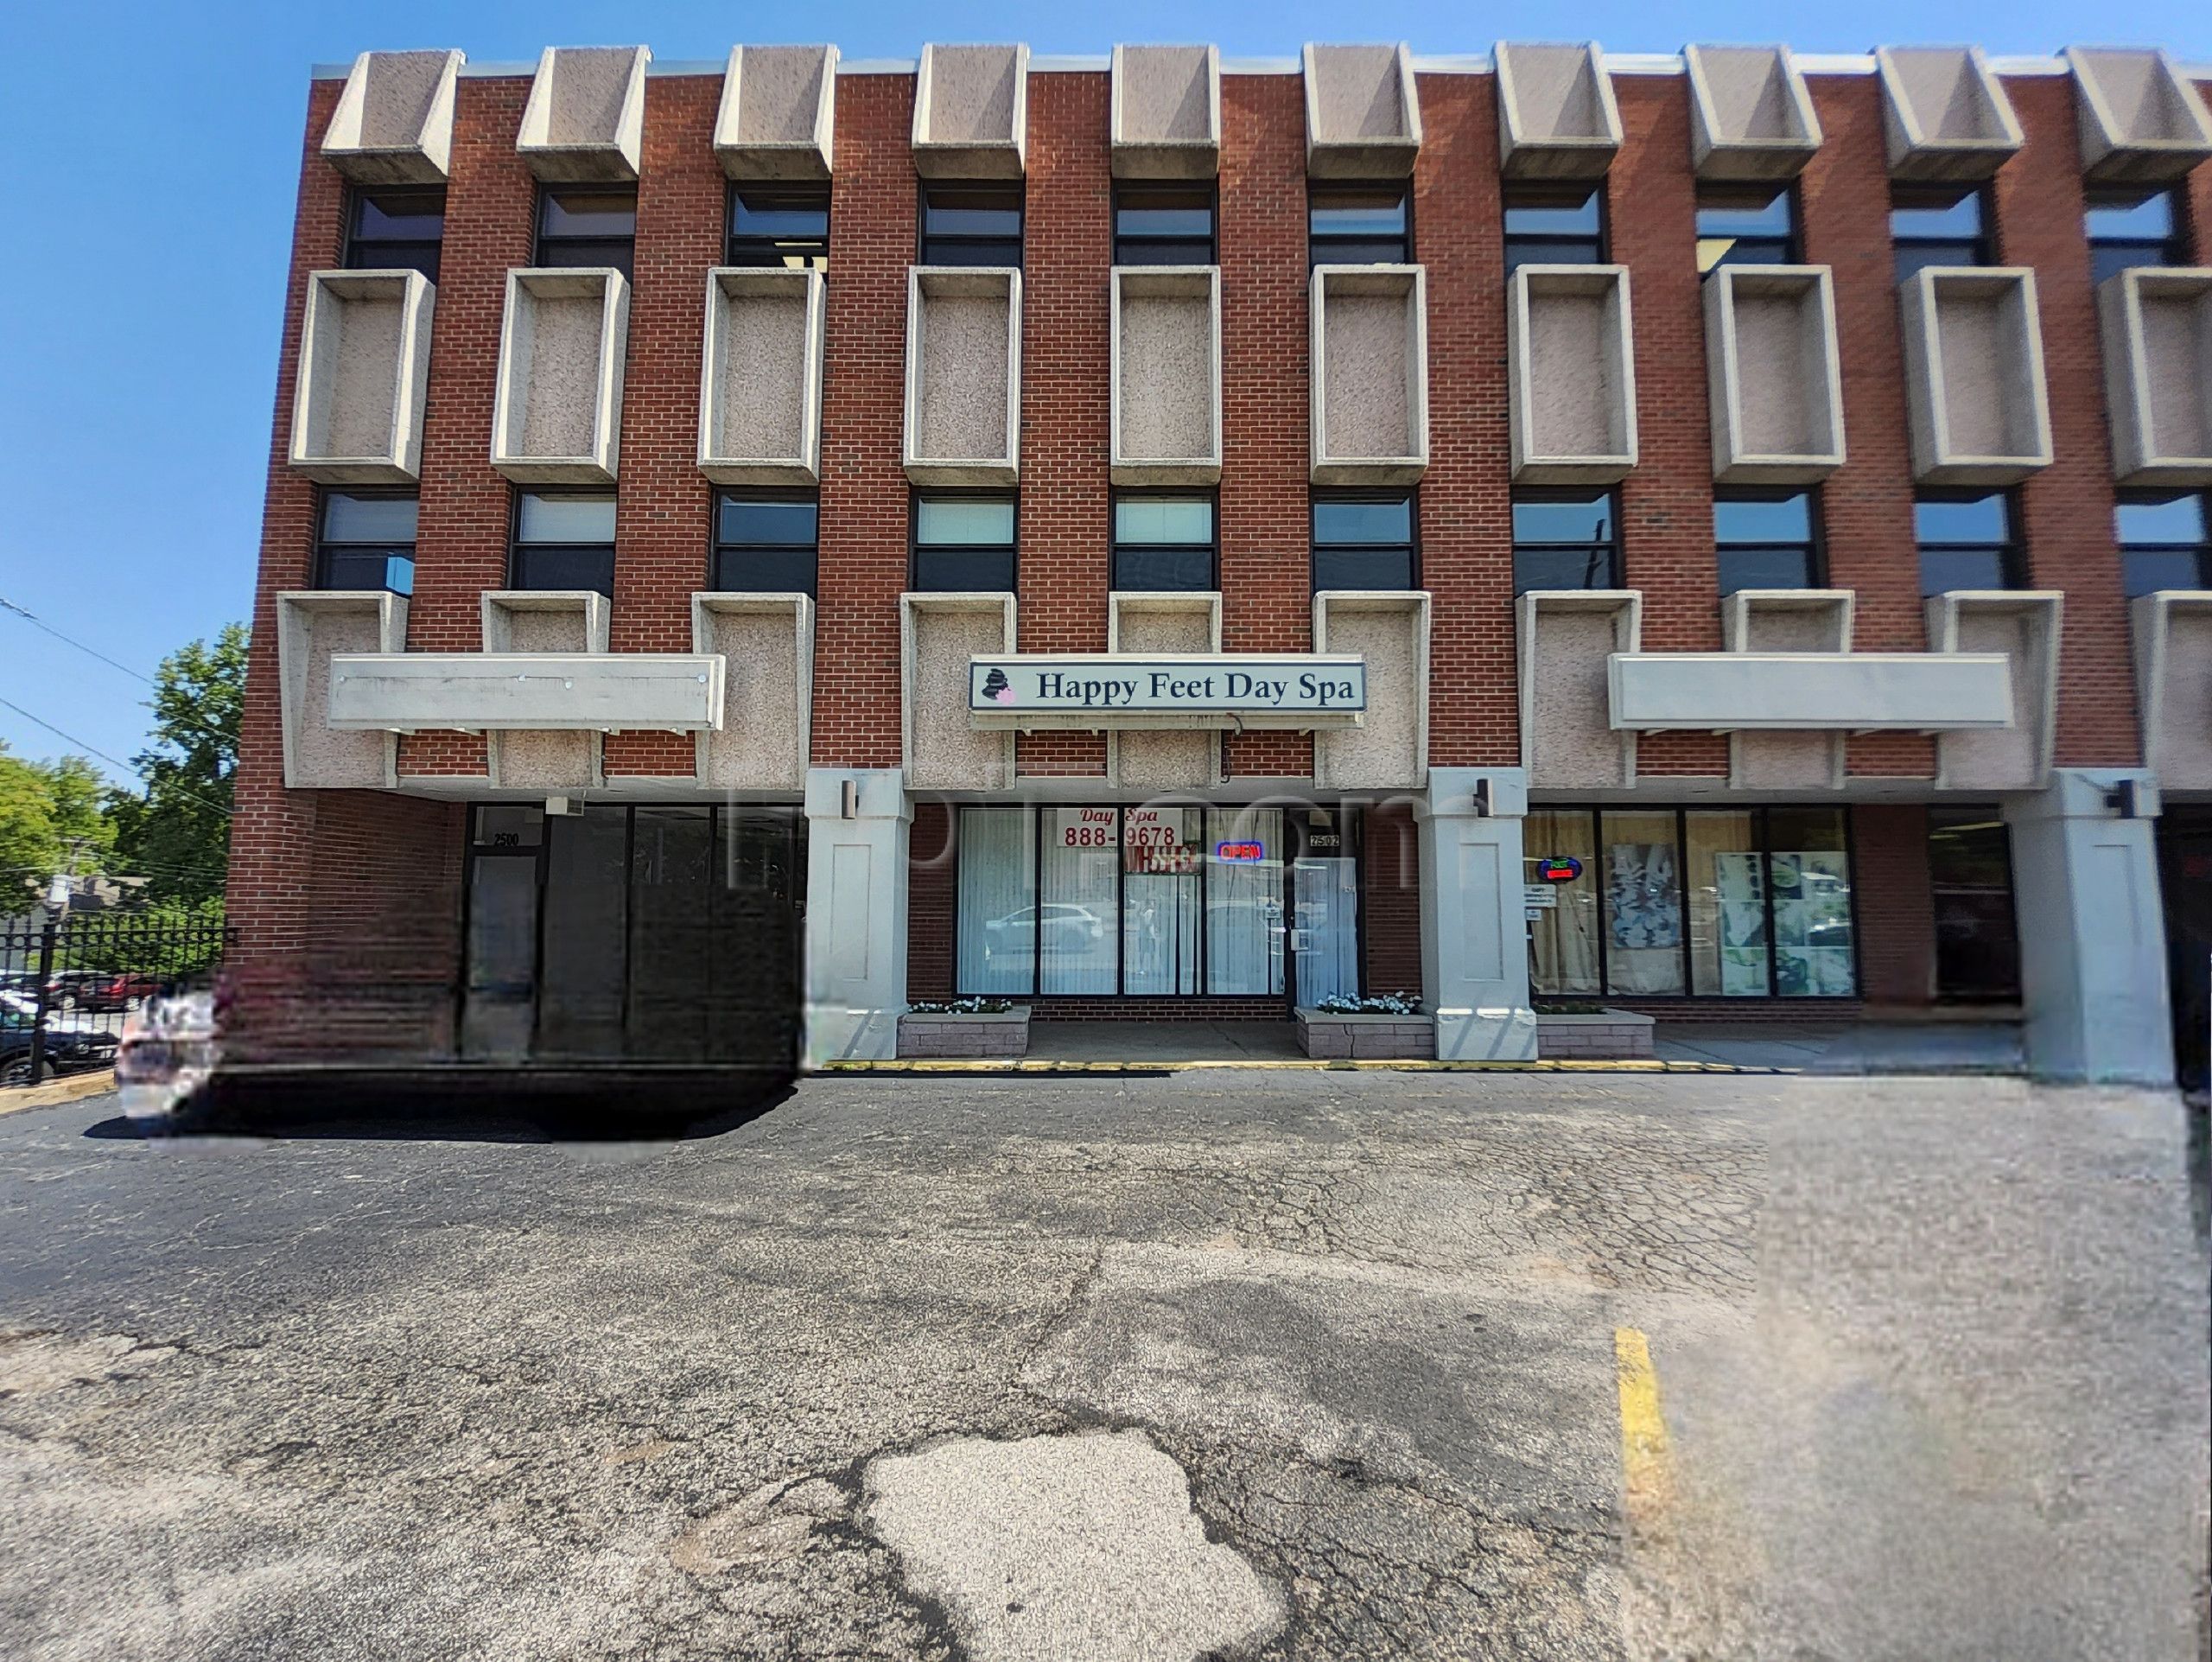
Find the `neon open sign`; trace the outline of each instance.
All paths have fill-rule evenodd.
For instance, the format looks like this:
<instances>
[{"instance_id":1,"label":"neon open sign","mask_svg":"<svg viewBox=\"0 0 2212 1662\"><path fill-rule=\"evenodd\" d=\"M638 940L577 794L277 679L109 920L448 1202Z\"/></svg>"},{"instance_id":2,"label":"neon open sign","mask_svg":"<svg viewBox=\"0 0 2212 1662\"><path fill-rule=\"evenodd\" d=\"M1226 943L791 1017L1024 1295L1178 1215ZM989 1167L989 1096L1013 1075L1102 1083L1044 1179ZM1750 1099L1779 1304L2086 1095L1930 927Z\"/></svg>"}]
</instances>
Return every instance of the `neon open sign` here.
<instances>
[{"instance_id":1,"label":"neon open sign","mask_svg":"<svg viewBox=\"0 0 2212 1662\"><path fill-rule=\"evenodd\" d=\"M1216 846L1216 857L1219 862L1251 863L1263 862L1265 858L1264 844L1255 842L1220 842Z\"/></svg>"}]
</instances>

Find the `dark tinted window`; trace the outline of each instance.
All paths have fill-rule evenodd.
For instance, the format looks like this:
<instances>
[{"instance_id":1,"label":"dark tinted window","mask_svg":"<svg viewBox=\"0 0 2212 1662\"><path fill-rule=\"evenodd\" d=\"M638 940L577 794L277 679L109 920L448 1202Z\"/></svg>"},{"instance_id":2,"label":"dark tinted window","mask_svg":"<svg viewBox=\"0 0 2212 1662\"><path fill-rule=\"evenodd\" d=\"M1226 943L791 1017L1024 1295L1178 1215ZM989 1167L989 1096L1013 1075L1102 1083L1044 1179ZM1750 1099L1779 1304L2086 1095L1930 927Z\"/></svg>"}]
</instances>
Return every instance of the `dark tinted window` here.
<instances>
[{"instance_id":1,"label":"dark tinted window","mask_svg":"<svg viewBox=\"0 0 2212 1662\"><path fill-rule=\"evenodd\" d=\"M830 192L828 187L746 185L732 185L728 204L727 264L735 266L764 266L826 269L829 242Z\"/></svg>"},{"instance_id":2,"label":"dark tinted window","mask_svg":"<svg viewBox=\"0 0 2212 1662\"><path fill-rule=\"evenodd\" d=\"M1986 194L1978 188L1962 190L1899 187L1892 194L1891 225L1897 278L1902 281L1925 266L1970 266L1991 264Z\"/></svg>"},{"instance_id":3,"label":"dark tinted window","mask_svg":"<svg viewBox=\"0 0 2212 1662\"><path fill-rule=\"evenodd\" d=\"M411 594L418 502L413 491L330 490L324 492L318 551L317 587L332 589L388 589L401 595Z\"/></svg>"},{"instance_id":4,"label":"dark tinted window","mask_svg":"<svg viewBox=\"0 0 2212 1662\"><path fill-rule=\"evenodd\" d=\"M629 277L632 273L638 193L634 187L565 186L544 187L540 196L536 264L556 267L613 267Z\"/></svg>"},{"instance_id":5,"label":"dark tinted window","mask_svg":"<svg viewBox=\"0 0 2212 1662\"><path fill-rule=\"evenodd\" d=\"M1115 499L1112 588L1120 590L1210 590L1216 588L1215 504L1210 496L1124 494Z\"/></svg>"},{"instance_id":6,"label":"dark tinted window","mask_svg":"<svg viewBox=\"0 0 2212 1662\"><path fill-rule=\"evenodd\" d=\"M1586 187L1540 187L1508 185L1504 201L1505 268L1509 275L1521 265L1531 264L1601 264L1605 259L1601 191Z\"/></svg>"},{"instance_id":7,"label":"dark tinted window","mask_svg":"<svg viewBox=\"0 0 2212 1662\"><path fill-rule=\"evenodd\" d=\"M345 264L352 270L414 268L434 283L438 278L446 194L442 187L357 188L353 197Z\"/></svg>"},{"instance_id":8,"label":"dark tinted window","mask_svg":"<svg viewBox=\"0 0 2212 1662\"><path fill-rule=\"evenodd\" d=\"M1016 504L1012 494L917 496L913 512L912 587L918 590L1002 592L1016 587Z\"/></svg>"},{"instance_id":9,"label":"dark tinted window","mask_svg":"<svg viewBox=\"0 0 2212 1662\"><path fill-rule=\"evenodd\" d=\"M1696 225L1698 271L1704 273L1722 264L1793 264L1800 263L1796 199L1790 186L1700 186L1697 193Z\"/></svg>"},{"instance_id":10,"label":"dark tinted window","mask_svg":"<svg viewBox=\"0 0 2212 1662\"><path fill-rule=\"evenodd\" d=\"M1312 500L1313 589L1405 590L1415 588L1417 581L1413 504L1411 494L1317 495Z\"/></svg>"},{"instance_id":11,"label":"dark tinted window","mask_svg":"<svg viewBox=\"0 0 2212 1662\"><path fill-rule=\"evenodd\" d=\"M724 592L816 592L817 569L817 504L814 496L724 492L716 500L714 588Z\"/></svg>"},{"instance_id":12,"label":"dark tinted window","mask_svg":"<svg viewBox=\"0 0 2212 1662\"><path fill-rule=\"evenodd\" d=\"M2204 589L2212 587L2212 515L2203 493L2124 496L2116 510L2117 535L2122 549L2124 589L2130 598L2164 589Z\"/></svg>"},{"instance_id":13,"label":"dark tinted window","mask_svg":"<svg viewBox=\"0 0 2212 1662\"><path fill-rule=\"evenodd\" d=\"M1619 554L1614 495L1609 489L1592 492L1516 492L1512 504L1515 594L1535 590L1615 589L1620 586Z\"/></svg>"},{"instance_id":14,"label":"dark tinted window","mask_svg":"<svg viewBox=\"0 0 2212 1662\"><path fill-rule=\"evenodd\" d=\"M1935 925L1937 994L1941 999L2012 1002L2019 997L2019 953L2008 832L1999 808L1990 807L1931 807L1929 811L1929 860Z\"/></svg>"},{"instance_id":15,"label":"dark tinted window","mask_svg":"<svg viewBox=\"0 0 2212 1662\"><path fill-rule=\"evenodd\" d=\"M2089 244L2093 282L2100 283L2119 271L2134 267L2183 264L2180 220L2171 190L2098 191L2088 193L2084 225Z\"/></svg>"},{"instance_id":16,"label":"dark tinted window","mask_svg":"<svg viewBox=\"0 0 2212 1662\"><path fill-rule=\"evenodd\" d=\"M1020 185L924 185L920 219L920 264L982 267L1019 267L1022 262L1023 198Z\"/></svg>"},{"instance_id":17,"label":"dark tinted window","mask_svg":"<svg viewBox=\"0 0 2212 1662\"><path fill-rule=\"evenodd\" d=\"M1797 589L1820 586L1813 497L1808 492L1788 494L1748 494L1716 497L1714 510L1719 590L1724 595L1743 589Z\"/></svg>"},{"instance_id":18,"label":"dark tinted window","mask_svg":"<svg viewBox=\"0 0 2212 1662\"><path fill-rule=\"evenodd\" d=\"M1412 242L1408 193L1403 186L1347 186L1315 184L1309 186L1309 264L1411 264Z\"/></svg>"},{"instance_id":19,"label":"dark tinted window","mask_svg":"<svg viewBox=\"0 0 2212 1662\"><path fill-rule=\"evenodd\" d=\"M613 597L616 497L610 492L524 491L517 498L511 582L516 589L594 590Z\"/></svg>"},{"instance_id":20,"label":"dark tinted window","mask_svg":"<svg viewBox=\"0 0 2212 1662\"><path fill-rule=\"evenodd\" d=\"M1114 264L1121 265L1201 265L1217 263L1215 196L1211 188L1155 185L1116 187L1114 213Z\"/></svg>"},{"instance_id":21,"label":"dark tinted window","mask_svg":"<svg viewBox=\"0 0 2212 1662\"><path fill-rule=\"evenodd\" d=\"M2019 586L2019 563L2011 495L2001 491L1984 494L1926 495L1916 501L1916 527L1923 595L1936 595L1953 590L2002 589Z\"/></svg>"}]
</instances>

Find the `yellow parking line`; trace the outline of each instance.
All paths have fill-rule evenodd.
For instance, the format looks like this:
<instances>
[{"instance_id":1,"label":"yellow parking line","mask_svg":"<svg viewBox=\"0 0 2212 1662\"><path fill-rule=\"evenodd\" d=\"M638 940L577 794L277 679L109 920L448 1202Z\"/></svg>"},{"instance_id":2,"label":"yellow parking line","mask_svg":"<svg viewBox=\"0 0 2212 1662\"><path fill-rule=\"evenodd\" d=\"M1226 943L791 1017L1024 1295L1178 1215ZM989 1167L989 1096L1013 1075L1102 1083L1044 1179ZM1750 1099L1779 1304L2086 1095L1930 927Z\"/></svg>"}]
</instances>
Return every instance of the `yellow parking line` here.
<instances>
[{"instance_id":1,"label":"yellow parking line","mask_svg":"<svg viewBox=\"0 0 2212 1662\"><path fill-rule=\"evenodd\" d=\"M1645 1335L1639 1330L1626 1328L1616 1329L1616 1359L1627 1512L1631 1527L1649 1527L1664 1512L1671 1499L1674 1473L1669 1438L1659 1403L1658 1386Z\"/></svg>"}]
</instances>

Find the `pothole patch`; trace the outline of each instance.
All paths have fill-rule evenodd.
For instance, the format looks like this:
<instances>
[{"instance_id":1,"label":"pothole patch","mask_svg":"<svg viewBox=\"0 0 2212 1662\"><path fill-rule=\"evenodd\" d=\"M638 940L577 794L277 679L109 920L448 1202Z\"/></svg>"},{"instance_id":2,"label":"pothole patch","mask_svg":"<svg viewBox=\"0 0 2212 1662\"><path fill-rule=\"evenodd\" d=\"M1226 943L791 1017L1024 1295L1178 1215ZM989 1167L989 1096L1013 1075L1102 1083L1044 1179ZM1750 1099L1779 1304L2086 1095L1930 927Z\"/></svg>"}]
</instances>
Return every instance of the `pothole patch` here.
<instances>
[{"instance_id":1,"label":"pothole patch","mask_svg":"<svg viewBox=\"0 0 2212 1662\"><path fill-rule=\"evenodd\" d=\"M867 1523L900 1557L910 1584L948 1610L976 1662L1058 1662L1076 1655L1100 1662L1185 1662L1205 1654L1237 1655L1266 1640L1286 1619L1280 1596L1234 1549L1206 1541L1182 1468L1139 1431L1039 1436L1007 1442L972 1437L947 1442L913 1455L879 1457L866 1468Z\"/></svg>"}]
</instances>

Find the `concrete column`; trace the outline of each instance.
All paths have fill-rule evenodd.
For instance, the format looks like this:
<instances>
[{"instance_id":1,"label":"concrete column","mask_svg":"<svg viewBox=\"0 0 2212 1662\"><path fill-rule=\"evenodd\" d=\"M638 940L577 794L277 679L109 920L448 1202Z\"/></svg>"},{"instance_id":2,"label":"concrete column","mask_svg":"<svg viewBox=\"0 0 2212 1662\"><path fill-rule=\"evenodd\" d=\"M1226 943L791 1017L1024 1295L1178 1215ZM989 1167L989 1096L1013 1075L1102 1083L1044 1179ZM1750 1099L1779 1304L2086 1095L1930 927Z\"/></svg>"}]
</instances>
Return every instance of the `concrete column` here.
<instances>
[{"instance_id":1,"label":"concrete column","mask_svg":"<svg viewBox=\"0 0 2212 1662\"><path fill-rule=\"evenodd\" d=\"M2058 769L2045 791L2007 800L2004 812L2011 830L2029 1066L2037 1077L2064 1080L2169 1085L2174 1079L2163 921L2152 832L2159 800L2150 774ZM2139 818L2121 819L2105 799L2123 777L2136 780Z\"/></svg>"},{"instance_id":2,"label":"concrete column","mask_svg":"<svg viewBox=\"0 0 2212 1662\"><path fill-rule=\"evenodd\" d=\"M808 893L804 949L804 1065L811 1068L832 1060L885 1060L895 1057L898 1019L906 1008L910 812L899 769L855 770L816 767L805 775L805 808L808 818Z\"/></svg>"},{"instance_id":3,"label":"concrete column","mask_svg":"<svg viewBox=\"0 0 2212 1662\"><path fill-rule=\"evenodd\" d=\"M1526 807L1526 774L1522 769L1431 768L1427 799L1418 805L1424 1000L1433 1017L1439 1060L1530 1060L1536 1056L1536 1029L1529 1001L1522 832ZM1487 780L1491 812L1477 813L1475 793Z\"/></svg>"}]
</instances>

